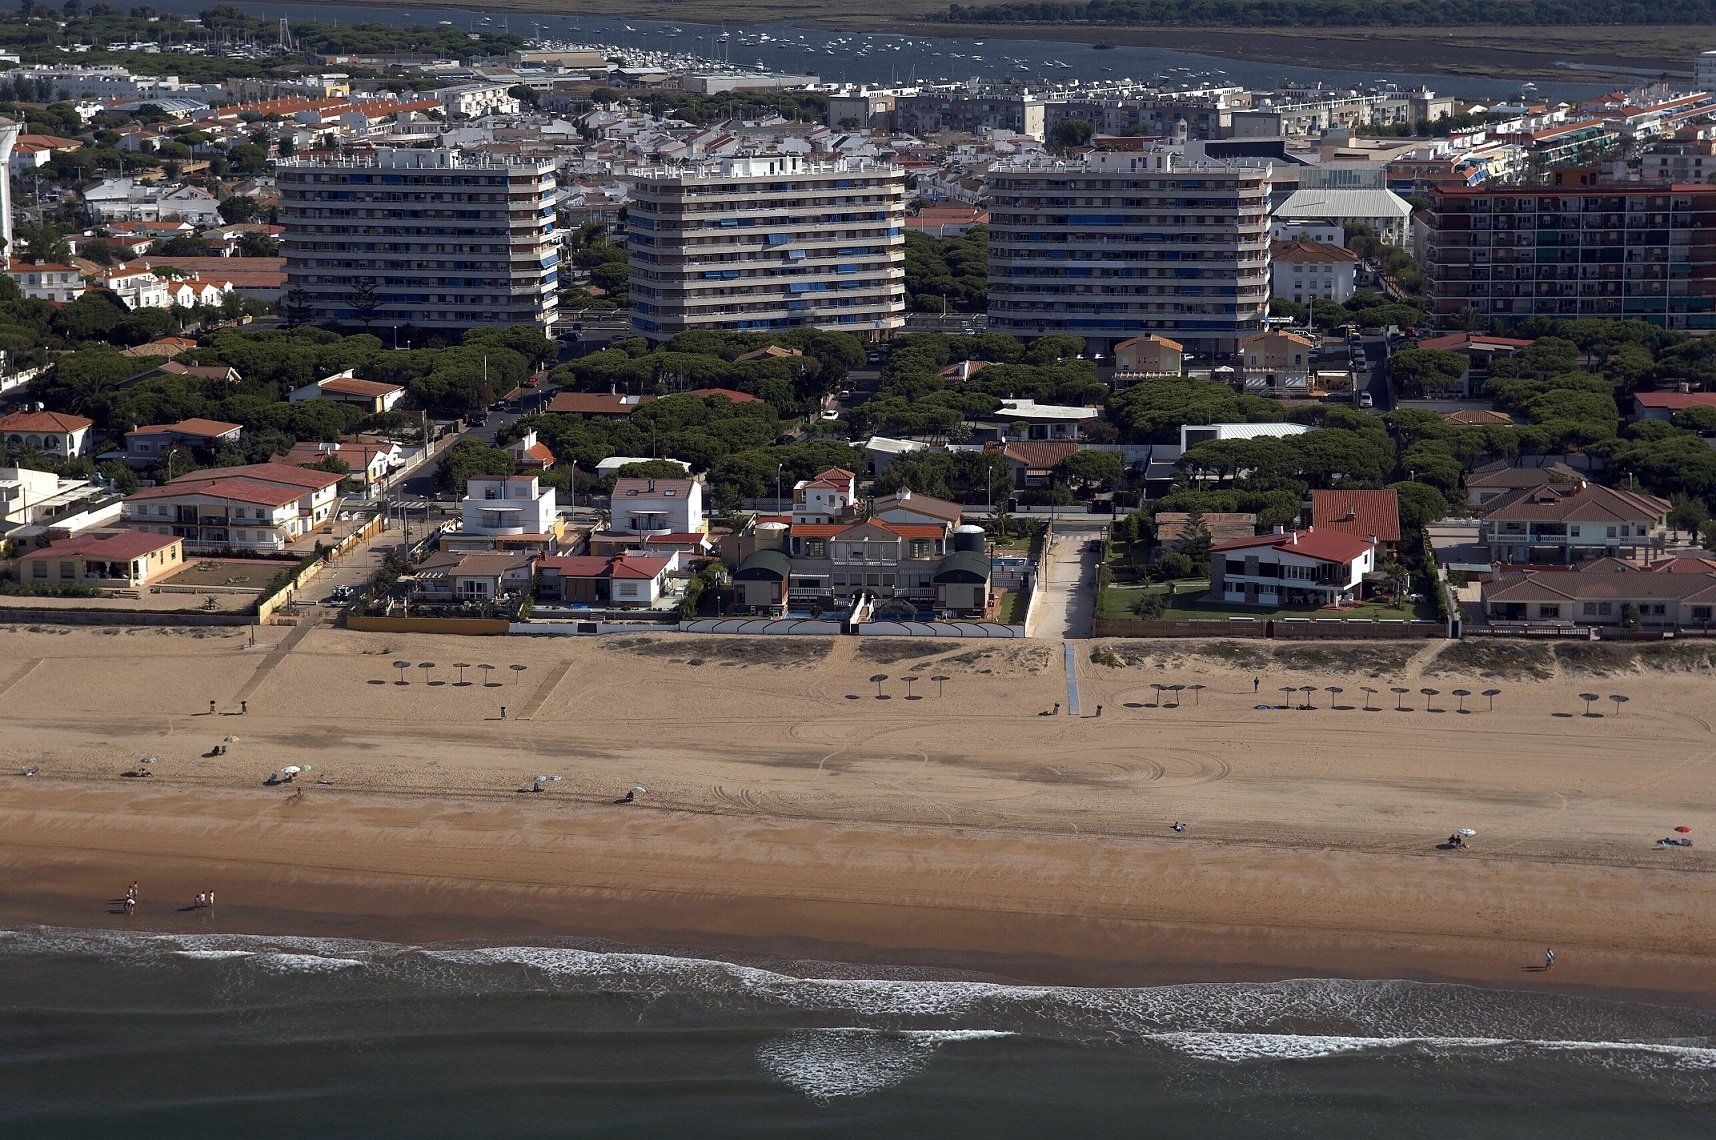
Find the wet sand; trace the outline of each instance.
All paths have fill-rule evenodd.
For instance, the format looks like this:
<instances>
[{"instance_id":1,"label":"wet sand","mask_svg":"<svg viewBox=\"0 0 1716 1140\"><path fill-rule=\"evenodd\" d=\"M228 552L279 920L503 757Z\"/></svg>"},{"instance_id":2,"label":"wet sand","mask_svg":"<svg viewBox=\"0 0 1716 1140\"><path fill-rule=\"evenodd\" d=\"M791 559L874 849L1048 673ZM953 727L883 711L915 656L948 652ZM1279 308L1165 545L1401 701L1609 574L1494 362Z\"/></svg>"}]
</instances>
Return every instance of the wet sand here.
<instances>
[{"instance_id":1,"label":"wet sand","mask_svg":"<svg viewBox=\"0 0 1716 1140\"><path fill-rule=\"evenodd\" d=\"M1716 881L1704 848L1663 852L1650 844L1680 823L1703 835L1713 813L1707 679L1673 673L1515 682L1422 675L1435 646L1348 647L1388 676L1276 666L1264 684L1341 684L1311 712L1256 711L1250 670L1168 649L1157 664L1079 665L1086 718L1037 716L1066 695L1058 645L664 638L646 641L392 637L318 629L287 654L269 652L284 630L269 628L259 638L133 632L2 633L0 783L0 919L12 922L341 935L411 941L560 939L741 958L801 958L938 967L1020 981L1113 984L1314 976L1401 977L1666 995L1707 1003L1716 995ZM1412 713L1363 712L1358 686L1409 688ZM1583 718L1576 694L1595 687L1632 696L1619 717ZM1502 688L1495 712L1456 713L1455 688ZM1195 704L1159 708L1152 682L1206 684ZM133 878L143 880L143 904L129 919L107 906ZM311 766L294 786L262 787L262 780L288 762ZM1471 851L1436 849L1455 826L1479 829ZM118 776L146 752L159 758L148 780ZM212 886L221 902L213 913L179 909ZM562 775L541 795L520 791L534 774ZM633 782L650 788L635 805L610 802ZM1547 945L1560 955L1553 974L1533 970ZM230 735L226 756L202 755Z\"/></svg>"}]
</instances>

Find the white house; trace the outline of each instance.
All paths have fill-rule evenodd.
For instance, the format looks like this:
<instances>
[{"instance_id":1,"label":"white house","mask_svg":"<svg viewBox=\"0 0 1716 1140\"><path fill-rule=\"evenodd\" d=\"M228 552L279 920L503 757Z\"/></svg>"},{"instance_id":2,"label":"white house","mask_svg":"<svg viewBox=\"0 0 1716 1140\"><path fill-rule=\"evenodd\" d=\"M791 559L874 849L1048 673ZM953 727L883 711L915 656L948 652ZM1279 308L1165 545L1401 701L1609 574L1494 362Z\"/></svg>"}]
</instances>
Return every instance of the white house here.
<instances>
[{"instance_id":1,"label":"white house","mask_svg":"<svg viewBox=\"0 0 1716 1140\"><path fill-rule=\"evenodd\" d=\"M1321 300L1344 302L1353 296L1357 287L1357 272L1360 260L1356 254L1338 245L1306 240L1273 242L1271 265L1271 296L1303 304Z\"/></svg>"},{"instance_id":2,"label":"white house","mask_svg":"<svg viewBox=\"0 0 1716 1140\"><path fill-rule=\"evenodd\" d=\"M364 406L373 414L393 410L405 396L405 388L398 385L359 379L348 369L305 385L290 392L287 397L289 402L300 402L316 399L327 399Z\"/></svg>"},{"instance_id":3,"label":"white house","mask_svg":"<svg viewBox=\"0 0 1716 1140\"><path fill-rule=\"evenodd\" d=\"M555 489L541 486L538 477L533 475L473 477L467 481L465 496L461 504L462 531L467 535L502 536L545 535L552 532L558 516Z\"/></svg>"},{"instance_id":4,"label":"white house","mask_svg":"<svg viewBox=\"0 0 1716 1140\"><path fill-rule=\"evenodd\" d=\"M146 263L137 263L113 268L103 273L99 281L100 285L113 293L131 310L151 308L169 308L174 303L167 282L155 275Z\"/></svg>"},{"instance_id":5,"label":"white house","mask_svg":"<svg viewBox=\"0 0 1716 1140\"><path fill-rule=\"evenodd\" d=\"M85 288L81 272L77 267L60 264L9 259L6 272L16 280L24 298L68 304L81 296Z\"/></svg>"},{"instance_id":6,"label":"white house","mask_svg":"<svg viewBox=\"0 0 1716 1140\"><path fill-rule=\"evenodd\" d=\"M327 522L337 497L338 475L275 463L267 463L194 472L163 485L138 491L124 500L125 523L136 530L183 537L187 549L216 550L231 548L278 552Z\"/></svg>"},{"instance_id":7,"label":"white house","mask_svg":"<svg viewBox=\"0 0 1716 1140\"><path fill-rule=\"evenodd\" d=\"M1357 601L1364 576L1376 568L1376 543L1356 536L1311 528L1290 533L1277 526L1274 533L1216 544L1210 551L1210 594L1221 601L1270 608L1301 606L1313 608Z\"/></svg>"},{"instance_id":8,"label":"white house","mask_svg":"<svg viewBox=\"0 0 1716 1140\"><path fill-rule=\"evenodd\" d=\"M817 474L813 479L800 481L795 484L792 514L794 523L817 524L832 524L849 513L856 501L856 473L840 468L830 468Z\"/></svg>"},{"instance_id":9,"label":"white house","mask_svg":"<svg viewBox=\"0 0 1716 1140\"><path fill-rule=\"evenodd\" d=\"M1201 425L1182 425L1180 446L1183 452L1200 443L1218 440L1268 438L1278 438L1305 433L1311 429L1305 425L1283 422L1264 422L1260 423L1232 423Z\"/></svg>"},{"instance_id":10,"label":"white house","mask_svg":"<svg viewBox=\"0 0 1716 1140\"><path fill-rule=\"evenodd\" d=\"M9 448L38 450L55 457L78 457L86 453L93 420L74 414L44 411L19 411L0 417L0 443Z\"/></svg>"},{"instance_id":11,"label":"white house","mask_svg":"<svg viewBox=\"0 0 1716 1140\"><path fill-rule=\"evenodd\" d=\"M1032 440L1074 440L1082 438L1084 426L1101 418L1101 409L1091 407L1038 404L1034 399L1003 399L999 410L994 413L992 418L1004 424L1022 423L1027 426L1024 438Z\"/></svg>"},{"instance_id":12,"label":"white house","mask_svg":"<svg viewBox=\"0 0 1716 1140\"><path fill-rule=\"evenodd\" d=\"M665 533L685 534L705 532L702 504L703 484L700 476L686 479L624 478L617 480L611 499L609 532L632 534Z\"/></svg>"},{"instance_id":13,"label":"white house","mask_svg":"<svg viewBox=\"0 0 1716 1140\"><path fill-rule=\"evenodd\" d=\"M472 83L438 90L434 93L441 101L444 113L449 117L479 117L492 114L516 114L521 109L518 100L510 94L507 86L503 84Z\"/></svg>"}]
</instances>

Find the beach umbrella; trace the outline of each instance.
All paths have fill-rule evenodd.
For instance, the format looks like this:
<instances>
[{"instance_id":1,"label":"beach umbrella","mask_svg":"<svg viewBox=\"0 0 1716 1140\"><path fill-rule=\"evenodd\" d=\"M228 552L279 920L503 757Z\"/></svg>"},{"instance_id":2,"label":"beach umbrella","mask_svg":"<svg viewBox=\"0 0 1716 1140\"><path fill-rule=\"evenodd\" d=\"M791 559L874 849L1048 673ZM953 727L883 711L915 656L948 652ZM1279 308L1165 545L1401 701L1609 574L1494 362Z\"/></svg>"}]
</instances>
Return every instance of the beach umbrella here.
<instances>
[{"instance_id":1,"label":"beach umbrella","mask_svg":"<svg viewBox=\"0 0 1716 1140\"><path fill-rule=\"evenodd\" d=\"M1458 711L1462 713L1466 711L1463 706L1464 702L1464 698L1470 695L1470 691L1462 689L1455 689L1450 692L1459 699L1459 706Z\"/></svg>"},{"instance_id":2,"label":"beach umbrella","mask_svg":"<svg viewBox=\"0 0 1716 1140\"><path fill-rule=\"evenodd\" d=\"M1478 832L1474 829L1468 828L1460 828L1456 833L1462 836L1469 837L1475 836Z\"/></svg>"},{"instance_id":3,"label":"beach umbrella","mask_svg":"<svg viewBox=\"0 0 1716 1140\"><path fill-rule=\"evenodd\" d=\"M1692 828L1688 826L1682 825L1676 827L1673 829L1676 833L1685 834L1691 834Z\"/></svg>"},{"instance_id":4,"label":"beach umbrella","mask_svg":"<svg viewBox=\"0 0 1716 1140\"><path fill-rule=\"evenodd\" d=\"M630 789L630 791L635 794L643 794L647 792L647 788L640 786L635 786Z\"/></svg>"},{"instance_id":5,"label":"beach umbrella","mask_svg":"<svg viewBox=\"0 0 1716 1140\"><path fill-rule=\"evenodd\" d=\"M1483 691L1482 695L1488 699L1488 707L1487 711L1493 711L1493 703L1495 696L1500 695L1501 690L1494 688Z\"/></svg>"},{"instance_id":6,"label":"beach umbrella","mask_svg":"<svg viewBox=\"0 0 1716 1140\"><path fill-rule=\"evenodd\" d=\"M871 676L870 681L877 685L877 695L879 699L882 695L881 685L888 679L888 675L879 673Z\"/></svg>"},{"instance_id":7,"label":"beach umbrella","mask_svg":"<svg viewBox=\"0 0 1716 1140\"><path fill-rule=\"evenodd\" d=\"M1380 691L1372 686L1361 686L1361 690L1366 694L1364 707L1366 711L1370 711L1371 707L1371 697Z\"/></svg>"},{"instance_id":8,"label":"beach umbrella","mask_svg":"<svg viewBox=\"0 0 1716 1140\"><path fill-rule=\"evenodd\" d=\"M561 780L561 776L557 775L534 775L533 782L538 784L550 782L557 782Z\"/></svg>"},{"instance_id":9,"label":"beach umbrella","mask_svg":"<svg viewBox=\"0 0 1716 1140\"><path fill-rule=\"evenodd\" d=\"M299 774L302 770L301 766L292 765L281 768L282 774L289 776Z\"/></svg>"},{"instance_id":10,"label":"beach umbrella","mask_svg":"<svg viewBox=\"0 0 1716 1140\"><path fill-rule=\"evenodd\" d=\"M1615 694L1608 697L1615 705L1615 715L1618 717L1621 711L1620 706L1628 702L1629 698L1624 695Z\"/></svg>"},{"instance_id":11,"label":"beach umbrella","mask_svg":"<svg viewBox=\"0 0 1716 1140\"><path fill-rule=\"evenodd\" d=\"M1585 703L1586 707L1584 715L1588 717L1593 715L1590 708L1591 704L1600 698L1600 694L1585 693L1579 694L1579 699Z\"/></svg>"},{"instance_id":12,"label":"beach umbrella","mask_svg":"<svg viewBox=\"0 0 1716 1140\"><path fill-rule=\"evenodd\" d=\"M1194 705L1201 705L1200 693L1207 687L1202 684L1192 684L1187 687L1194 693Z\"/></svg>"},{"instance_id":13,"label":"beach umbrella","mask_svg":"<svg viewBox=\"0 0 1716 1140\"><path fill-rule=\"evenodd\" d=\"M467 663L455 663L454 667L458 672L456 684L461 687L467 684L463 679L463 671L472 667Z\"/></svg>"},{"instance_id":14,"label":"beach umbrella","mask_svg":"<svg viewBox=\"0 0 1716 1140\"><path fill-rule=\"evenodd\" d=\"M1410 691L1408 687L1393 686L1389 689L1397 695L1397 711L1404 711L1403 700L1404 695Z\"/></svg>"},{"instance_id":15,"label":"beach umbrella","mask_svg":"<svg viewBox=\"0 0 1716 1140\"><path fill-rule=\"evenodd\" d=\"M942 696L942 692L944 683L951 678L946 675L936 675L929 678L937 684L937 694L938 698Z\"/></svg>"}]
</instances>

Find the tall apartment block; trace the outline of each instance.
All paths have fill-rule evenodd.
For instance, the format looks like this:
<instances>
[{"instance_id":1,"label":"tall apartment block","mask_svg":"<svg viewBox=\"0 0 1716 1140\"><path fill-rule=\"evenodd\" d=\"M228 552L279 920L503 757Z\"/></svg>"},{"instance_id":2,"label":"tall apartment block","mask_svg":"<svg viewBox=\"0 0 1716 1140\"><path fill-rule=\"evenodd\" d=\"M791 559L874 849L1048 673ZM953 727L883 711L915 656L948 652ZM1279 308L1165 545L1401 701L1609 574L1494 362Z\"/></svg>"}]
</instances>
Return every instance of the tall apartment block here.
<instances>
[{"instance_id":1,"label":"tall apartment block","mask_svg":"<svg viewBox=\"0 0 1716 1140\"><path fill-rule=\"evenodd\" d=\"M305 298L307 321L448 330L490 324L534 324L548 328L557 316L558 252L554 205L556 182L551 162L509 163L449 150L383 150L364 157L280 161L276 171L288 289Z\"/></svg>"},{"instance_id":2,"label":"tall apartment block","mask_svg":"<svg viewBox=\"0 0 1716 1140\"><path fill-rule=\"evenodd\" d=\"M1429 291L1433 313L1443 318L1471 308L1488 322L1534 317L1636 319L1679 331L1716 330L1716 185L1627 183L1568 187L1433 187L1427 250Z\"/></svg>"},{"instance_id":3,"label":"tall apartment block","mask_svg":"<svg viewBox=\"0 0 1716 1140\"><path fill-rule=\"evenodd\" d=\"M1025 337L1067 332L1083 336L1094 351L1108 353L1120 341L1152 333L1180 342L1196 354L1233 354L1243 338L1263 331L1269 301L1271 168L1267 160L1213 160L1193 143L1136 152L1093 153L1081 161L1034 160L992 169L988 309L990 330Z\"/></svg>"},{"instance_id":4,"label":"tall apartment block","mask_svg":"<svg viewBox=\"0 0 1716 1140\"><path fill-rule=\"evenodd\" d=\"M898 168L862 160L810 161L793 155L739 158L637 173L626 224L634 327L654 340L696 329L772 330L811 326L878 339L904 326L904 173Z\"/></svg>"}]
</instances>

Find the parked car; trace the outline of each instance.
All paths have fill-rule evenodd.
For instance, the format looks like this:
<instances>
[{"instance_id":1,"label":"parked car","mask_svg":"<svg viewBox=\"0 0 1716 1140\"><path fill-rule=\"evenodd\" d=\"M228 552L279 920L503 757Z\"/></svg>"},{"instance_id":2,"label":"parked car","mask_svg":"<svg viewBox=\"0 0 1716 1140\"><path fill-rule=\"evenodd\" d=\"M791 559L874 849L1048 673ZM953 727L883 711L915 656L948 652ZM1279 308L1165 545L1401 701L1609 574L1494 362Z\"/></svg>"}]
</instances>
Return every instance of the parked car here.
<instances>
[{"instance_id":1,"label":"parked car","mask_svg":"<svg viewBox=\"0 0 1716 1140\"><path fill-rule=\"evenodd\" d=\"M1374 407L1374 400L1372 394L1368 391L1364 391L1359 394L1358 401L1358 406L1362 409L1369 409Z\"/></svg>"}]
</instances>

